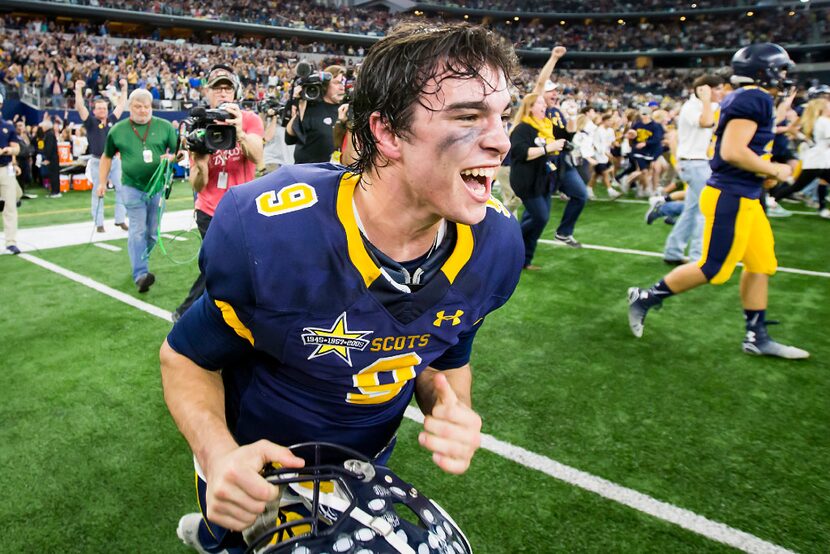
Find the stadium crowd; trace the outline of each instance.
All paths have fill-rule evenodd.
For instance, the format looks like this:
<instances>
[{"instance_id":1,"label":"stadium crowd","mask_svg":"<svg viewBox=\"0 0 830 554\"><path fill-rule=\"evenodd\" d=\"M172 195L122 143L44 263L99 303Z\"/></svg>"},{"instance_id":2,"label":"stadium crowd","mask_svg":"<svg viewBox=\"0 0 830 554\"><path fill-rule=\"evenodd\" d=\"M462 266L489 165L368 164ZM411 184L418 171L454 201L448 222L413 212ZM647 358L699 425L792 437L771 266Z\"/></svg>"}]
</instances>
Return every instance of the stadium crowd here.
<instances>
[{"instance_id":1,"label":"stadium crowd","mask_svg":"<svg viewBox=\"0 0 830 554\"><path fill-rule=\"evenodd\" d=\"M122 73L128 81L130 89L147 88L158 102L174 101L167 106L201 102L206 71L216 62L232 66L240 76L246 99L260 100L269 95L278 95L285 91L292 76L292 68L298 52L288 44L279 44L277 48L236 48L155 41L117 41L74 28L75 33L42 32L38 22L34 25L6 18L6 31L0 32L2 59L0 69L0 93L18 95L23 85L30 85L39 90L45 105L54 108L73 107L74 81L82 78L87 83L86 94L90 97L101 94L110 97L116 94L118 75ZM688 84L689 71L666 69L621 71L606 69L591 71L562 71L558 76L560 84L581 102L605 106L618 106L641 102L647 94L679 96ZM532 82L534 70L525 70L517 78L521 86ZM328 61L339 62L343 59L333 55Z\"/></svg>"},{"instance_id":2,"label":"stadium crowd","mask_svg":"<svg viewBox=\"0 0 830 554\"><path fill-rule=\"evenodd\" d=\"M753 42L809 43L827 28L828 9L798 10L783 9L752 16L740 12L736 17L708 16L704 15L681 19L633 20L596 19L582 21L504 20L488 17L482 23L508 37L520 49L551 49L555 44L568 43L573 50L592 51L632 51L656 49L674 51L716 48L737 48ZM310 1L257 3L247 0L229 6L220 0L153 2L148 8L147 3L134 0L101 0L98 4L105 7L237 22L376 36L381 36L397 23L415 17L437 22L461 21L463 16L446 13L430 15L419 11L390 14L387 10L347 7L338 8L322 6Z\"/></svg>"}]
</instances>

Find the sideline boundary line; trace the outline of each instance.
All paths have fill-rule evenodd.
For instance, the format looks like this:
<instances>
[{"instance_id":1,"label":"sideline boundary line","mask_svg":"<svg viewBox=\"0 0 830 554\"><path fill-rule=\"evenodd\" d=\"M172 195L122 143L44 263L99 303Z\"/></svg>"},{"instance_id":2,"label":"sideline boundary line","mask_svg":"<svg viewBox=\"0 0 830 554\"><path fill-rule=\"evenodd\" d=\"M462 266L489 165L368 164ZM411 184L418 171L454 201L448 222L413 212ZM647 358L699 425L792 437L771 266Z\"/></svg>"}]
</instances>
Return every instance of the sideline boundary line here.
<instances>
[{"instance_id":1,"label":"sideline boundary line","mask_svg":"<svg viewBox=\"0 0 830 554\"><path fill-rule=\"evenodd\" d=\"M715 541L752 554L796 554L789 550L748 533L709 519L690 511L656 499L647 495L561 463L541 455L498 439L488 434L482 434L482 448L520 465L543 473L558 480L596 494ZM18 257L166 321L172 322L172 313L119 291L83 275L74 272L30 254L23 253ZM415 407L408 406L405 413L407 418L422 424L425 418Z\"/></svg>"},{"instance_id":2,"label":"sideline boundary line","mask_svg":"<svg viewBox=\"0 0 830 554\"><path fill-rule=\"evenodd\" d=\"M662 258L664 253L649 251L612 247L608 246L587 244L583 243L582 248L584 249L602 251L624 254L636 255ZM823 272L784 267L778 267L777 272L803 275L830 278L830 272ZM554 240L548 239L539 239L538 242L559 247L571 248ZM743 267L742 262L737 265Z\"/></svg>"}]
</instances>

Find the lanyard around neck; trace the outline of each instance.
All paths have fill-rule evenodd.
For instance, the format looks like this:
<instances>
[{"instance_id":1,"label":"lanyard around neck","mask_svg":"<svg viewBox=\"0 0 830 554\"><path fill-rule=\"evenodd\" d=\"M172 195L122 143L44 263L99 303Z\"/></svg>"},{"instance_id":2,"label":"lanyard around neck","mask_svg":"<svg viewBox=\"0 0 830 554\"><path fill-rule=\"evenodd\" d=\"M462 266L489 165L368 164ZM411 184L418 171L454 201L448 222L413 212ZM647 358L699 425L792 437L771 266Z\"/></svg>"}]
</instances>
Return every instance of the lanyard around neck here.
<instances>
[{"instance_id":1,"label":"lanyard around neck","mask_svg":"<svg viewBox=\"0 0 830 554\"><path fill-rule=\"evenodd\" d=\"M142 146L145 146L146 140L151 126L152 120L148 121L146 128L144 132L144 137L140 136L132 120L130 118L130 124L131 128L136 136L141 140Z\"/></svg>"}]
</instances>

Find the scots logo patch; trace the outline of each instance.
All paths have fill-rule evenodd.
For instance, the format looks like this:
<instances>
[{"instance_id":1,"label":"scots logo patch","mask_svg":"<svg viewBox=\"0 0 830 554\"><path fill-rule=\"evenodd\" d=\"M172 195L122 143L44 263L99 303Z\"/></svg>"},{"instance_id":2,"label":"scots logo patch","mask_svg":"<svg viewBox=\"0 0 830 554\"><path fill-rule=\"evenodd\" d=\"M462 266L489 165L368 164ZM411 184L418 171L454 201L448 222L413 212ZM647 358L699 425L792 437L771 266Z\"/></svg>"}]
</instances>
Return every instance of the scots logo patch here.
<instances>
[{"instance_id":1,"label":"scots logo patch","mask_svg":"<svg viewBox=\"0 0 830 554\"><path fill-rule=\"evenodd\" d=\"M304 346L316 346L315 350L308 356L309 360L329 354L334 354L351 366L350 350L355 349L362 352L371 342L363 337L373 333L373 331L353 331L348 329L347 315L344 311L329 329L323 328L305 327L301 336Z\"/></svg>"}]
</instances>

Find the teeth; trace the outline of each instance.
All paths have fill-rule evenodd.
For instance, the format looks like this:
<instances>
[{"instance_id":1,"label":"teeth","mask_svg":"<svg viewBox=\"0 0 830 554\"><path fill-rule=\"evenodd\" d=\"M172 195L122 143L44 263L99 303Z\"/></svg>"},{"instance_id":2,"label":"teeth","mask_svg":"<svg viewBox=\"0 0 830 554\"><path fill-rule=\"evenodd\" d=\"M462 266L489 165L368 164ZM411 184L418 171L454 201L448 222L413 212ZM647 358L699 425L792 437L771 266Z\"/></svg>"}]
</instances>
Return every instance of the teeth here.
<instances>
[{"instance_id":1,"label":"teeth","mask_svg":"<svg viewBox=\"0 0 830 554\"><path fill-rule=\"evenodd\" d=\"M461 171L461 175L469 175L477 177L479 176L488 177L492 178L494 176L496 169L491 167L487 168L475 168Z\"/></svg>"}]
</instances>

